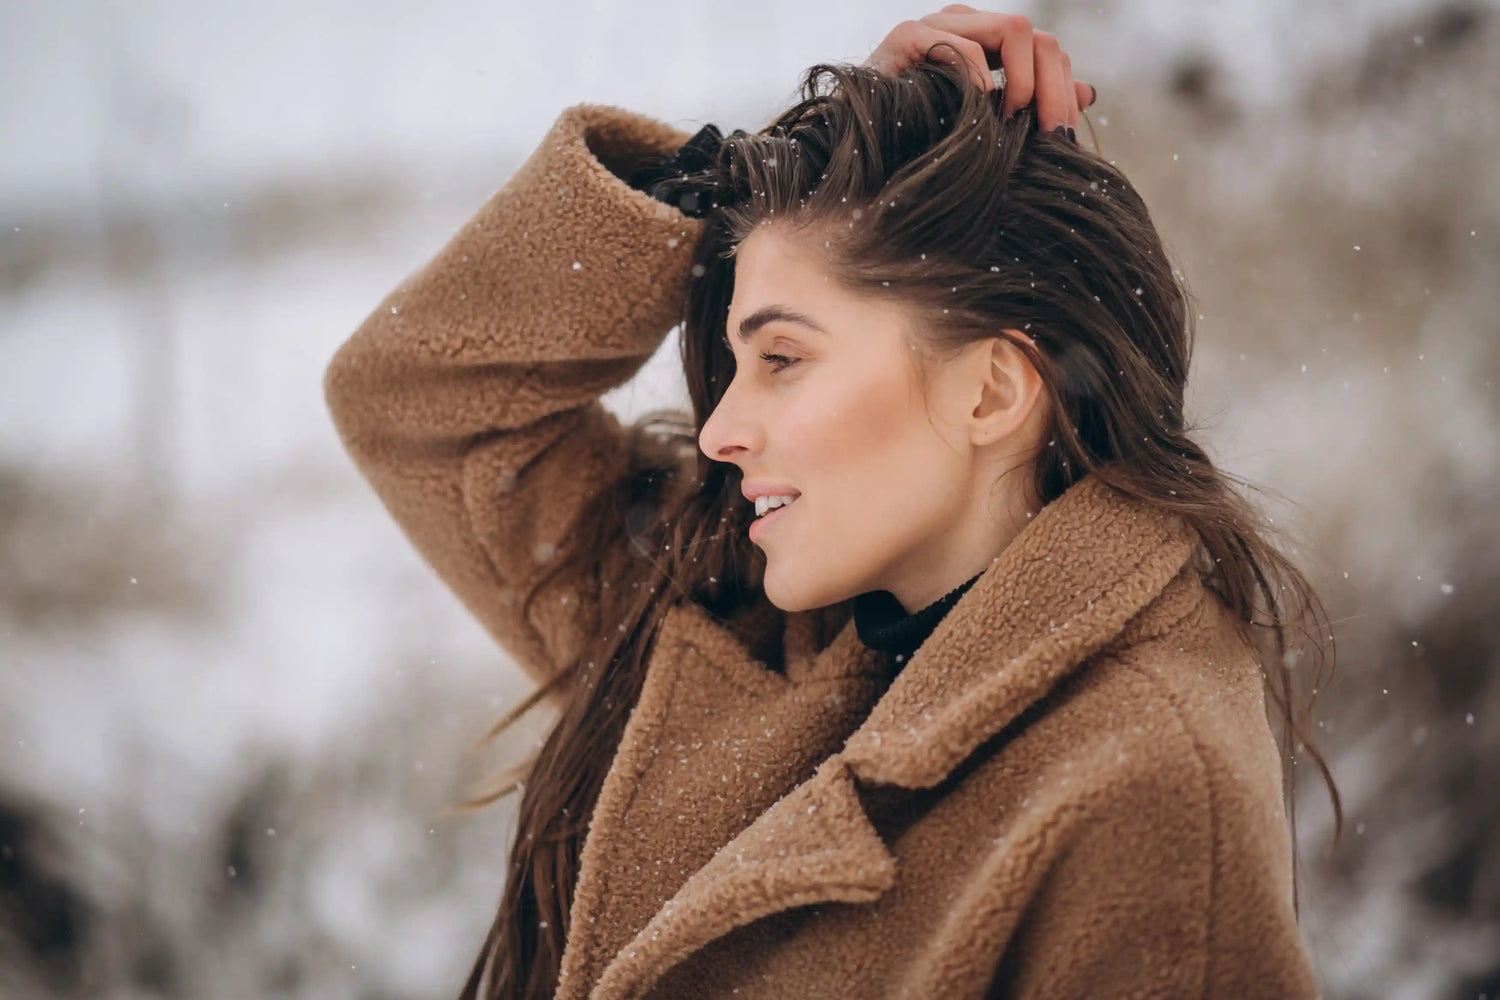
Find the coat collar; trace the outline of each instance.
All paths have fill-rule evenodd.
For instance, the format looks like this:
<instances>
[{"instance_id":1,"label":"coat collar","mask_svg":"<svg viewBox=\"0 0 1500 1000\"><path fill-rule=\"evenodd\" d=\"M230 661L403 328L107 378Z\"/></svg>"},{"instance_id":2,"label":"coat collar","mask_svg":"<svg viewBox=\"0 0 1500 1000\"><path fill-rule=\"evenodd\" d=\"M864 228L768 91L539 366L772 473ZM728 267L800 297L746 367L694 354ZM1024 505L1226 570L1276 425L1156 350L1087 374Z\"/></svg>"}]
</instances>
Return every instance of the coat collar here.
<instances>
[{"instance_id":1,"label":"coat collar","mask_svg":"<svg viewBox=\"0 0 1500 1000\"><path fill-rule=\"evenodd\" d=\"M921 789L938 785L965 758L1055 685L1070 670L1111 641L1182 571L1197 545L1197 533L1181 519L1117 494L1090 474L1043 508L949 611L838 751L824 759L812 775L763 811L682 883L629 942L609 959L588 953L597 930L577 922L563 967L574 974L557 996L607 1000L642 997L665 973L693 952L737 927L792 907L828 902L874 901L896 882L896 860L864 810L856 781ZM831 642L819 648L814 639L825 620L812 613L787 618L787 676L772 675L747 698L822 697L829 679L866 677L886 669L883 656L860 643L853 619L847 620ZM742 679L759 669L736 640L699 609L674 608L675 625L714 662L723 662ZM608 840L618 834L606 818L591 830L585 853L599 866L609 865ZM704 672L697 682L723 688L723 676ZM745 701L744 712L768 710L764 701ZM580 981L588 968L601 970L591 985ZM622 744L621 756L631 760L639 748ZM623 781L610 795L627 795Z\"/></svg>"},{"instance_id":2,"label":"coat collar","mask_svg":"<svg viewBox=\"0 0 1500 1000\"><path fill-rule=\"evenodd\" d=\"M1191 557L1198 535L1182 518L1119 495L1091 473L1043 508L942 619L845 746L842 756L861 780L920 789L937 785L970 753L1048 691L1064 675L1115 637L1127 622L1155 598Z\"/></svg>"}]
</instances>

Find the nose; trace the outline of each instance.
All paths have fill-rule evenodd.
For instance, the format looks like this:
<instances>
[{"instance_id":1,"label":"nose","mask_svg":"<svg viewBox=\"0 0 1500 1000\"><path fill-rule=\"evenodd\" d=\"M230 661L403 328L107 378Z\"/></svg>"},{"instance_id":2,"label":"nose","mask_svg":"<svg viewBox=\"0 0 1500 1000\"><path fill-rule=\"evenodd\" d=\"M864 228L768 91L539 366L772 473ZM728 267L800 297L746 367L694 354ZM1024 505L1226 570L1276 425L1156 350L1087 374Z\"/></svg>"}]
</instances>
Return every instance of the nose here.
<instances>
[{"instance_id":1,"label":"nose","mask_svg":"<svg viewBox=\"0 0 1500 1000\"><path fill-rule=\"evenodd\" d=\"M711 460L723 462L740 462L745 455L761 451L764 444L764 432L759 422L751 419L730 401L730 396L727 392L720 400L701 429L698 440L700 450Z\"/></svg>"}]
</instances>

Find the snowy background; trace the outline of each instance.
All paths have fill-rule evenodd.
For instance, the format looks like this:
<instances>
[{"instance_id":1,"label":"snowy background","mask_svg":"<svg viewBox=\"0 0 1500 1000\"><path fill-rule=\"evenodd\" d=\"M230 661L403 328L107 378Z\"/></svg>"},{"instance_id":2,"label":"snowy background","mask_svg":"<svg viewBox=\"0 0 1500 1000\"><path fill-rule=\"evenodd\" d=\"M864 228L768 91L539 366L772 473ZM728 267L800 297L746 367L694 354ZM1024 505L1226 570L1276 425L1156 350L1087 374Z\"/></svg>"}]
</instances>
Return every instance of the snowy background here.
<instances>
[{"instance_id":1,"label":"snowy background","mask_svg":"<svg viewBox=\"0 0 1500 1000\"><path fill-rule=\"evenodd\" d=\"M385 293L436 250L531 151L558 112L579 100L623 105L693 130L706 121L752 129L792 100L799 72L817 60L861 61L895 23L942 6L886 2L391 3L368 0L227 3L13 0L0 5L0 995L10 998L113 997L443 998L455 995L499 898L514 800L466 817L448 809L528 748L549 720L532 717L508 744L470 749L487 725L527 692L524 679L413 553L340 449L320 396L323 365ZM1319 737L1346 797L1346 839L1330 854L1331 809L1313 767L1300 771L1304 929L1329 998L1500 998L1500 399L1500 8L1489 2L1104 1L1013 4L1059 38L1103 98L1079 129L1140 186L1202 309L1190 412L1220 464L1263 485L1335 618L1339 664L1318 705ZM636 381L605 398L623 416L683 400L672 336Z\"/></svg>"}]
</instances>

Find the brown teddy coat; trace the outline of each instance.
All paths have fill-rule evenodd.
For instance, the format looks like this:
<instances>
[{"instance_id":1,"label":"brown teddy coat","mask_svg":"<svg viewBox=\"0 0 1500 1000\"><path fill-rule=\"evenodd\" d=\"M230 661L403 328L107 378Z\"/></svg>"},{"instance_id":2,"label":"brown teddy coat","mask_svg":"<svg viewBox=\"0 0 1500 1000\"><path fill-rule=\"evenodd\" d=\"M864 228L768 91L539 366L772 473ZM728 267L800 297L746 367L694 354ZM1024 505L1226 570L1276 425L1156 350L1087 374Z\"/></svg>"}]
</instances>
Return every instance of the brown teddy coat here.
<instances>
[{"instance_id":1,"label":"brown teddy coat","mask_svg":"<svg viewBox=\"0 0 1500 1000\"><path fill-rule=\"evenodd\" d=\"M1290 852L1279 765L1256 661L1190 563L1197 536L1185 523L1119 497L1090 476L1043 509L961 598L893 679L881 654L860 644L847 606L770 616L779 671L698 604L671 606L588 830L562 965L561 1000L704 998L1316 998L1319 989L1293 913ZM568 579L545 589L531 618L518 611L541 566L562 548L590 488L624 472L624 429L597 397L631 378L677 321L700 222L624 183L643 155L674 150L688 133L620 107L581 104L563 110L534 153L430 259L392 290L332 358L323 384L336 427L353 460L417 549L522 668L538 681L571 660L598 622L599 579Z\"/></svg>"}]
</instances>

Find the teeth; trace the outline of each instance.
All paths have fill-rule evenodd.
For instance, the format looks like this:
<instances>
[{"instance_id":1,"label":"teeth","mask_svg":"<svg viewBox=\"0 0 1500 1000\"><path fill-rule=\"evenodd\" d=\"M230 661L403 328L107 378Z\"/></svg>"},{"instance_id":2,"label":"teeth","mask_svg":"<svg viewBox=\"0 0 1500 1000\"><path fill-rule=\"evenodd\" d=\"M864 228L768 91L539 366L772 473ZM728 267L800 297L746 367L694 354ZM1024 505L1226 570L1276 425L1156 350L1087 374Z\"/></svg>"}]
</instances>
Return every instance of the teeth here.
<instances>
[{"instance_id":1,"label":"teeth","mask_svg":"<svg viewBox=\"0 0 1500 1000\"><path fill-rule=\"evenodd\" d=\"M755 501L756 517L763 516L771 509L789 504L794 500L795 496L758 496Z\"/></svg>"}]
</instances>

